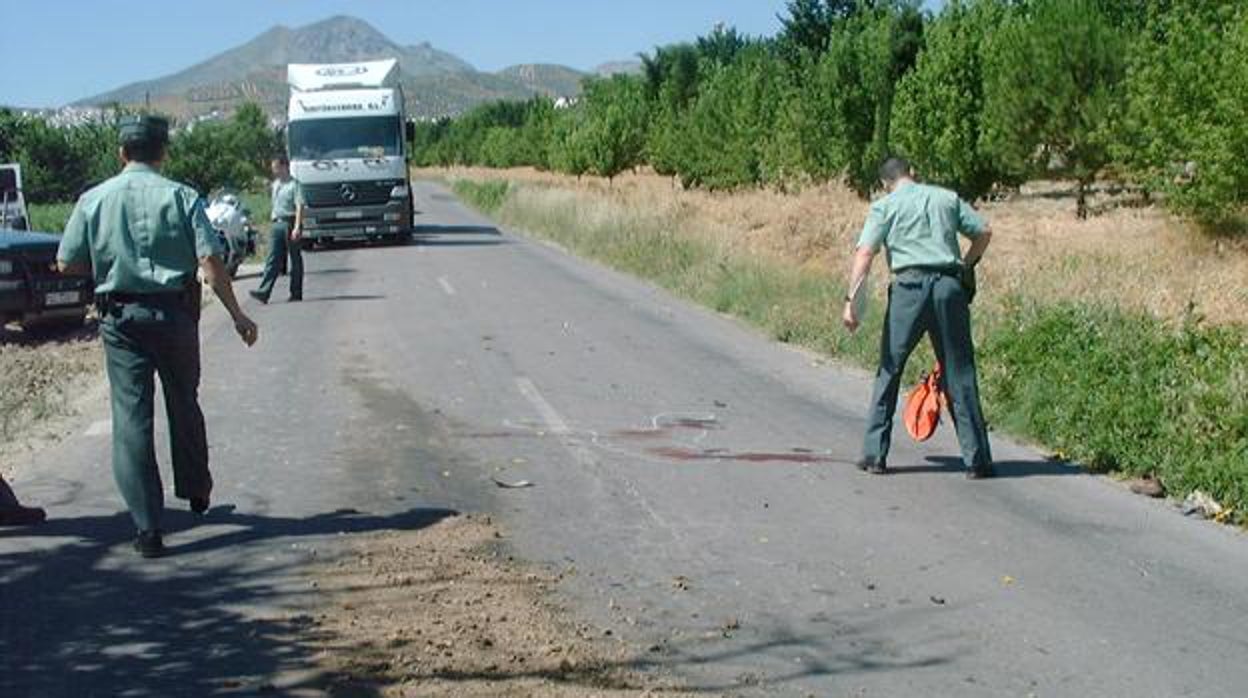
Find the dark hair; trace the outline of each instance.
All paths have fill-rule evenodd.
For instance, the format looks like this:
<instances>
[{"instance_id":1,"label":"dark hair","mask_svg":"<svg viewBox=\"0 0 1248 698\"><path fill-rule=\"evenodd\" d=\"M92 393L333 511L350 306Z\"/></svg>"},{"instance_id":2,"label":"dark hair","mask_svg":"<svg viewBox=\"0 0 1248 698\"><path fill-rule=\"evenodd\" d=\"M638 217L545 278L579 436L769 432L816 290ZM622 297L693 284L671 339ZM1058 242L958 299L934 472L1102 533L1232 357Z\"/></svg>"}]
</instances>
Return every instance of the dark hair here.
<instances>
[{"instance_id":1,"label":"dark hair","mask_svg":"<svg viewBox=\"0 0 1248 698\"><path fill-rule=\"evenodd\" d=\"M910 163L903 158L897 157L888 157L881 165L879 169L879 176L882 181L889 183L894 182L901 178L912 176L912 171Z\"/></svg>"},{"instance_id":2,"label":"dark hair","mask_svg":"<svg viewBox=\"0 0 1248 698\"><path fill-rule=\"evenodd\" d=\"M284 165L288 166L290 162L288 156L284 153L280 152L275 154L270 158L270 162L275 162Z\"/></svg>"},{"instance_id":3,"label":"dark hair","mask_svg":"<svg viewBox=\"0 0 1248 698\"><path fill-rule=\"evenodd\" d=\"M133 162L150 163L156 162L162 159L165 153L167 142L163 139L139 139L125 142L122 146L122 151L126 159Z\"/></svg>"}]
</instances>

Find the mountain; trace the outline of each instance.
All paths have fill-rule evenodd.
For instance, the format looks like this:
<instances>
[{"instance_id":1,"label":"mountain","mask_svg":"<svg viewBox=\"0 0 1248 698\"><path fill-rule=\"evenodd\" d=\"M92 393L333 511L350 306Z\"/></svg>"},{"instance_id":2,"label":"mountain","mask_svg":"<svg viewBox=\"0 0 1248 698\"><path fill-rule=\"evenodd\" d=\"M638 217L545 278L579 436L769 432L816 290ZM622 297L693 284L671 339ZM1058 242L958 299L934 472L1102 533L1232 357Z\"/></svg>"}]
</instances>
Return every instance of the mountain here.
<instances>
[{"instance_id":1,"label":"mountain","mask_svg":"<svg viewBox=\"0 0 1248 698\"><path fill-rule=\"evenodd\" d=\"M523 99L534 95L567 96L578 94L582 73L560 65L517 65L495 73L481 73L468 63L427 43L405 46L394 42L362 19L337 16L299 28L274 27L243 44L173 74L131 84L79 101L75 105L132 104L150 101L156 108L183 117L230 109L245 101L256 101L274 116L284 114L286 97L285 66L289 63L335 63L397 57L410 116L430 118L456 114L483 102L504 99Z\"/></svg>"},{"instance_id":2,"label":"mountain","mask_svg":"<svg viewBox=\"0 0 1248 698\"><path fill-rule=\"evenodd\" d=\"M596 75L607 77L616 74L624 74L633 75L642 73L643 63L638 60L624 60L604 63L594 68L591 72Z\"/></svg>"},{"instance_id":3,"label":"mountain","mask_svg":"<svg viewBox=\"0 0 1248 698\"><path fill-rule=\"evenodd\" d=\"M496 74L507 80L518 83L531 91L551 96L571 96L579 93L581 80L587 75L565 66L546 64L524 64L507 67Z\"/></svg>"}]
</instances>

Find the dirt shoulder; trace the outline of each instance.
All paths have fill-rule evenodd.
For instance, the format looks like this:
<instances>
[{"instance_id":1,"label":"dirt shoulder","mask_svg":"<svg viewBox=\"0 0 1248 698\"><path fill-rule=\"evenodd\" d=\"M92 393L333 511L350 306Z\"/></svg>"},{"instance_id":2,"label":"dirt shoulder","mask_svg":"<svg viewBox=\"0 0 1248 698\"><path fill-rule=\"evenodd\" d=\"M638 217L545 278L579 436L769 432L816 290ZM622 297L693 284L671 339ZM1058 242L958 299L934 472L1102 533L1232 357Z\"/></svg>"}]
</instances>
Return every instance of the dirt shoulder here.
<instances>
[{"instance_id":1,"label":"dirt shoulder","mask_svg":"<svg viewBox=\"0 0 1248 698\"><path fill-rule=\"evenodd\" d=\"M329 677L329 696L456 696L553 696L557 697L683 695L671 681L632 669L643 653L579 621L556 601L553 592L561 576L523 563L508 555L500 528L487 516L456 516L424 529L371 534L353 539L348 553L314 570L326 604L314 617L311 632L320 651L321 670Z\"/></svg>"},{"instance_id":2,"label":"dirt shoulder","mask_svg":"<svg viewBox=\"0 0 1248 698\"><path fill-rule=\"evenodd\" d=\"M10 476L34 454L68 434L76 424L75 418L87 402L107 398L104 391L103 352L93 321L82 329L58 336L31 338L0 328L0 475Z\"/></svg>"}]
</instances>

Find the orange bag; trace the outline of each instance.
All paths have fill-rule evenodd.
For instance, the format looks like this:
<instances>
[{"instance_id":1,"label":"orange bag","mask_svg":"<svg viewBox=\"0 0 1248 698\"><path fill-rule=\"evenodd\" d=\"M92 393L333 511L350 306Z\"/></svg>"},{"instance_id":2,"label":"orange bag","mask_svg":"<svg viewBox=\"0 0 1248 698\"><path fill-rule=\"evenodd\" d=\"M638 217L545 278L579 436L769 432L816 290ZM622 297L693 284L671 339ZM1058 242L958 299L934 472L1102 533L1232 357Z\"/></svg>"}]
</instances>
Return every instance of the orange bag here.
<instances>
[{"instance_id":1,"label":"orange bag","mask_svg":"<svg viewBox=\"0 0 1248 698\"><path fill-rule=\"evenodd\" d=\"M924 377L908 394L903 412L903 417L907 431L917 441L926 441L934 434L939 423L942 408L947 408L947 399L940 386L942 367L938 362L931 373Z\"/></svg>"}]
</instances>

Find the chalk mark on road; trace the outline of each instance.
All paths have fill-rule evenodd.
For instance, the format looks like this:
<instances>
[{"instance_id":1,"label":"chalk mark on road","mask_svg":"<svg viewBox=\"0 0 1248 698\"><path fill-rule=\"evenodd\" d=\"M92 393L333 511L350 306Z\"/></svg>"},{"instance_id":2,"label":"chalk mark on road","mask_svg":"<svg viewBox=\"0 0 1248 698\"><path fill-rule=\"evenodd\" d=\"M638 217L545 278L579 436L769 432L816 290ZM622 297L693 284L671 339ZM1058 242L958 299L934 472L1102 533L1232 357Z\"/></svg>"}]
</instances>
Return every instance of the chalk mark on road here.
<instances>
[{"instance_id":1,"label":"chalk mark on road","mask_svg":"<svg viewBox=\"0 0 1248 698\"><path fill-rule=\"evenodd\" d=\"M454 288L446 277L438 277L437 281L443 290L447 295L455 295L456 292Z\"/></svg>"},{"instance_id":2,"label":"chalk mark on road","mask_svg":"<svg viewBox=\"0 0 1248 698\"><path fill-rule=\"evenodd\" d=\"M571 433L570 428L562 417L541 394L534 383L529 378L522 376L516 379L516 384L522 395L537 411L551 432L557 435L565 436Z\"/></svg>"}]
</instances>

